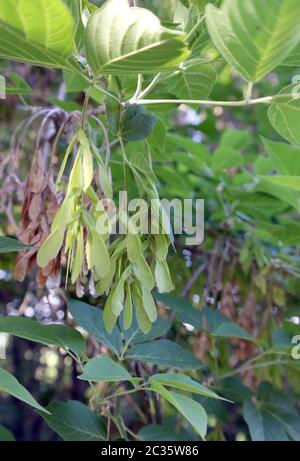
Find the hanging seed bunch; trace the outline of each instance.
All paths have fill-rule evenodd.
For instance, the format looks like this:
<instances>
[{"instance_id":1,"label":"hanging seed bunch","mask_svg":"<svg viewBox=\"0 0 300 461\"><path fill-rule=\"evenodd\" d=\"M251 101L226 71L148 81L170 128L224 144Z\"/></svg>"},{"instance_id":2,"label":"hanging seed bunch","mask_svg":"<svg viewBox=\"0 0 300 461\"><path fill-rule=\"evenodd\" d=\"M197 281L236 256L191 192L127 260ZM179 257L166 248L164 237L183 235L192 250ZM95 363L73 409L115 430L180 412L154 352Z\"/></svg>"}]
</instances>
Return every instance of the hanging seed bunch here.
<instances>
[{"instance_id":1,"label":"hanging seed bunch","mask_svg":"<svg viewBox=\"0 0 300 461\"><path fill-rule=\"evenodd\" d=\"M14 274L16 280L23 281L28 273L36 265L37 253L39 249L49 233L49 227L57 211L58 207L57 197L51 173L47 172L42 150L39 147L34 154L31 167L28 175L24 190L24 196L21 214L21 220L19 230L19 239L22 243L30 245L30 249L26 252L22 252L17 258ZM57 279L60 283L60 258L56 255L38 270L36 278L39 285L43 286L48 278Z\"/></svg>"},{"instance_id":2,"label":"hanging seed bunch","mask_svg":"<svg viewBox=\"0 0 300 461\"><path fill-rule=\"evenodd\" d=\"M157 318L157 308L151 293L155 286L159 292L170 292L173 288L167 261L168 248L171 242L168 218L162 208L156 186L156 181L150 161L144 153L136 153L127 159L123 140L136 141L142 139L136 133L146 126L147 134L143 133L143 138L152 131L156 118L147 113L143 107L130 106L123 109L109 101L107 105L107 115L110 128L118 139L122 149L124 166L133 177L138 187L140 197L149 205L146 210L141 209L130 214L123 211L112 215L109 209L108 202L113 196L109 172L100 152L92 141L88 129L80 128L73 137L67 150L57 177L56 186L60 184L72 151L76 153L69 176L65 197L53 220L50 233L39 249L37 256L37 264L42 268L46 267L61 254L67 259L67 275L73 284L83 281L89 272L92 276L98 295L107 295L104 311L104 322L107 329L111 333L121 313L125 330L131 326L134 308L139 326L144 333L148 333ZM127 231L116 237L110 233L117 220ZM105 224L105 232L99 232L98 221ZM148 224L145 232L138 223ZM100 185L101 193L96 185Z\"/></svg>"},{"instance_id":3,"label":"hanging seed bunch","mask_svg":"<svg viewBox=\"0 0 300 461\"><path fill-rule=\"evenodd\" d=\"M167 256L170 243L169 224L160 204L158 192L152 179L153 171L141 153L138 157L128 161L128 165L140 189L143 193L142 197L149 206L145 210L141 209L129 217L127 224L127 233L125 237L120 237L112 244L111 269L109 276L97 283L97 290L99 295L109 291L110 286L113 285L104 308L104 321L108 332L112 330L119 316L123 311L123 325L125 330L131 326L134 306L138 324L143 332L147 333L157 318L157 310L151 292L156 287L159 292L169 292L174 288L172 283L167 261ZM152 227L153 234L144 232L142 227L136 223L146 223L145 228L147 230ZM153 223L157 224L157 229L153 229Z\"/></svg>"},{"instance_id":4,"label":"hanging seed bunch","mask_svg":"<svg viewBox=\"0 0 300 461\"><path fill-rule=\"evenodd\" d=\"M71 273L71 282L75 283L79 277L85 274L88 269L95 273L95 279L106 276L110 269L110 260L107 243L108 235L101 235L96 230L96 221L99 216L106 213L105 209L92 186L94 171L94 160L102 176L106 176L106 181L109 182L108 175L100 155L90 143L83 130L80 129L73 138L66 152L57 180L59 185L70 154L77 144L77 152L70 175L65 198L53 220L51 228L51 232L39 250L37 257L37 263L42 267L48 266L49 261L56 258L64 245L64 253L67 257L67 276Z\"/></svg>"}]
</instances>

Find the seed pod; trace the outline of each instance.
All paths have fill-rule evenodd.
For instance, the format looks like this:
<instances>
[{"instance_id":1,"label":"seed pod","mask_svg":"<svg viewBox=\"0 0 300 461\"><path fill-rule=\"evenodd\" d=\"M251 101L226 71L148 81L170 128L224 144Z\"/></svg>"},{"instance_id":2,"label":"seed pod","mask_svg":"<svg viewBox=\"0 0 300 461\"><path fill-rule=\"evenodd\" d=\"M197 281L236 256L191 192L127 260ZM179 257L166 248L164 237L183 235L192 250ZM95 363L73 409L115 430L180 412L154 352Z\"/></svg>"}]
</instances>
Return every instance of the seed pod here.
<instances>
[{"instance_id":1,"label":"seed pod","mask_svg":"<svg viewBox=\"0 0 300 461\"><path fill-rule=\"evenodd\" d=\"M118 317L113 313L112 308L111 301L112 303L113 296L110 296L107 300L104 308L103 317L104 325L107 331L111 334L116 323ZM113 294L114 290L113 288L111 294Z\"/></svg>"},{"instance_id":2,"label":"seed pod","mask_svg":"<svg viewBox=\"0 0 300 461\"><path fill-rule=\"evenodd\" d=\"M125 330L129 329L132 323L133 315L133 306L131 290L130 286L127 282L125 285L125 289L126 297L124 306L123 325Z\"/></svg>"},{"instance_id":3,"label":"seed pod","mask_svg":"<svg viewBox=\"0 0 300 461\"><path fill-rule=\"evenodd\" d=\"M135 234L128 232L126 239L126 244L128 259L133 263L135 262L143 256L142 249L141 241L139 236Z\"/></svg>"},{"instance_id":4,"label":"seed pod","mask_svg":"<svg viewBox=\"0 0 300 461\"><path fill-rule=\"evenodd\" d=\"M143 306L146 313L151 323L155 322L157 318L157 310L156 305L151 294L146 288L142 286L142 294Z\"/></svg>"},{"instance_id":5,"label":"seed pod","mask_svg":"<svg viewBox=\"0 0 300 461\"><path fill-rule=\"evenodd\" d=\"M80 226L76 236L76 247L74 252L74 256L72 266L72 271L71 282L74 284L77 280L79 276L82 271L84 260L84 252L83 231L81 226Z\"/></svg>"},{"instance_id":6,"label":"seed pod","mask_svg":"<svg viewBox=\"0 0 300 461\"><path fill-rule=\"evenodd\" d=\"M104 294L104 293L108 293L114 277L116 269L116 263L114 259L112 259L111 262L109 271L105 277L99 279L96 286L96 290L98 295L100 296Z\"/></svg>"},{"instance_id":7,"label":"seed pod","mask_svg":"<svg viewBox=\"0 0 300 461\"><path fill-rule=\"evenodd\" d=\"M133 271L135 275L140 282L144 287L150 291L154 288L155 282L153 275L143 255L133 264Z\"/></svg>"},{"instance_id":8,"label":"seed pod","mask_svg":"<svg viewBox=\"0 0 300 461\"><path fill-rule=\"evenodd\" d=\"M56 258L62 246L64 238L64 230L56 229L51 233L43 243L39 250L37 254L37 264L41 267L46 267L51 260Z\"/></svg>"},{"instance_id":9,"label":"seed pod","mask_svg":"<svg viewBox=\"0 0 300 461\"><path fill-rule=\"evenodd\" d=\"M131 266L128 266L123 273L116 285L114 289L111 302L112 310L112 311L116 317L119 317L124 308L125 291L124 286L127 279L130 275L132 270ZM110 298L111 294L110 294L108 299Z\"/></svg>"},{"instance_id":10,"label":"seed pod","mask_svg":"<svg viewBox=\"0 0 300 461\"><path fill-rule=\"evenodd\" d=\"M78 138L78 133L76 133L72 139L67 149L62 163L56 180L56 186L58 186L61 181L69 156L74 148L77 142Z\"/></svg>"},{"instance_id":11,"label":"seed pod","mask_svg":"<svg viewBox=\"0 0 300 461\"><path fill-rule=\"evenodd\" d=\"M156 261L155 268L155 279L157 288L159 292L160 293L164 293L172 291L174 288L171 278L168 266L166 262L167 261L161 261L157 259Z\"/></svg>"},{"instance_id":12,"label":"seed pod","mask_svg":"<svg viewBox=\"0 0 300 461\"><path fill-rule=\"evenodd\" d=\"M154 247L154 251L156 258L162 261L166 260L168 254L169 244L165 235L166 234L161 233L157 235L156 235L154 239L154 243L155 243Z\"/></svg>"},{"instance_id":13,"label":"seed pod","mask_svg":"<svg viewBox=\"0 0 300 461\"><path fill-rule=\"evenodd\" d=\"M86 192L90 185L91 185L93 177L93 157L90 148L84 148L82 147L83 152L82 157L82 161L83 181L83 190Z\"/></svg>"},{"instance_id":14,"label":"seed pod","mask_svg":"<svg viewBox=\"0 0 300 461\"><path fill-rule=\"evenodd\" d=\"M73 218L73 214L75 213L75 208L76 198L73 196L67 196L59 208L54 218L51 226L51 230L53 231L57 229L64 230L68 224L72 222Z\"/></svg>"},{"instance_id":15,"label":"seed pod","mask_svg":"<svg viewBox=\"0 0 300 461\"><path fill-rule=\"evenodd\" d=\"M106 245L104 240L102 236L97 232L94 221L91 215L83 208L83 218L85 223L88 228L89 234L89 267L94 268L99 278L105 277L109 273L110 269L110 259Z\"/></svg>"},{"instance_id":16,"label":"seed pod","mask_svg":"<svg viewBox=\"0 0 300 461\"><path fill-rule=\"evenodd\" d=\"M70 176L67 193L68 196L73 195L79 195L83 189L83 179L82 158L83 152L81 147L80 147L76 156L73 167L71 171Z\"/></svg>"},{"instance_id":17,"label":"seed pod","mask_svg":"<svg viewBox=\"0 0 300 461\"><path fill-rule=\"evenodd\" d=\"M132 285L132 294L134 306L135 306L136 316L139 328L141 329L144 334L146 334L150 331L152 324L144 309L142 295L140 286L135 281Z\"/></svg>"},{"instance_id":18,"label":"seed pod","mask_svg":"<svg viewBox=\"0 0 300 461\"><path fill-rule=\"evenodd\" d=\"M99 182L102 190L104 194L107 199L112 199L113 197L113 192L111 182L106 168L100 155L98 159L97 157L97 164L99 175Z\"/></svg>"}]
</instances>

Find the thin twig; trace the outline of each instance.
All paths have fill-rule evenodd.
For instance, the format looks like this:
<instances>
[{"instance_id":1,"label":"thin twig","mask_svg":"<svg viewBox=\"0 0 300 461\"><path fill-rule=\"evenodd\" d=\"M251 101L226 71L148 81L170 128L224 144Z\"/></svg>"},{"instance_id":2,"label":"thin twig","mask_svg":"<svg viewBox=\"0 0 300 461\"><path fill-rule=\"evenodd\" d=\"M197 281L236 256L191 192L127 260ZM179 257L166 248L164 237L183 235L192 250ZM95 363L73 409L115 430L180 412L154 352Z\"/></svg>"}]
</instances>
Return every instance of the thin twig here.
<instances>
[{"instance_id":1,"label":"thin twig","mask_svg":"<svg viewBox=\"0 0 300 461\"><path fill-rule=\"evenodd\" d=\"M146 105L157 104L194 104L201 105L218 106L241 107L250 105L263 104L272 104L274 97L272 96L265 97L251 100L231 101L223 101L207 100L173 99L137 99L136 104Z\"/></svg>"},{"instance_id":2,"label":"thin twig","mask_svg":"<svg viewBox=\"0 0 300 461\"><path fill-rule=\"evenodd\" d=\"M207 262L204 263L198 267L192 276L188 281L184 287L180 295L180 298L182 298L186 297L189 292L194 284L198 279L199 277L204 271L207 267Z\"/></svg>"}]
</instances>

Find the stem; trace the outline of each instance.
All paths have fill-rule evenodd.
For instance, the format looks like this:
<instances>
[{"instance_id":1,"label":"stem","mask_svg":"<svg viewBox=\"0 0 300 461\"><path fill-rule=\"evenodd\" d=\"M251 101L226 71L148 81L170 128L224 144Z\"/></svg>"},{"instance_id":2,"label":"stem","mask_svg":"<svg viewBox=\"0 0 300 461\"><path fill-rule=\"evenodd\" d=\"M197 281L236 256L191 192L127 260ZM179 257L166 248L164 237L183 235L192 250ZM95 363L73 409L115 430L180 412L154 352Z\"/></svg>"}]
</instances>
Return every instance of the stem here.
<instances>
[{"instance_id":1,"label":"stem","mask_svg":"<svg viewBox=\"0 0 300 461\"><path fill-rule=\"evenodd\" d=\"M143 439L132 431L124 424L124 426L123 424L124 428L129 435L130 435L135 439L139 441L143 441Z\"/></svg>"},{"instance_id":2,"label":"stem","mask_svg":"<svg viewBox=\"0 0 300 461\"><path fill-rule=\"evenodd\" d=\"M87 112L90 95L90 93L91 87L89 87L85 95L81 117L81 128L84 129L87 119Z\"/></svg>"},{"instance_id":3,"label":"stem","mask_svg":"<svg viewBox=\"0 0 300 461\"><path fill-rule=\"evenodd\" d=\"M113 94L99 86L94 83L93 86L95 89L101 92L107 96L108 96L115 100L120 104L121 104L121 102L119 98Z\"/></svg>"},{"instance_id":4,"label":"stem","mask_svg":"<svg viewBox=\"0 0 300 461\"><path fill-rule=\"evenodd\" d=\"M78 357L69 350L67 350L67 353L73 358L80 368L83 373L83 364L80 358ZM95 388L94 384L90 381L88 381L89 384L92 389L95 390Z\"/></svg>"},{"instance_id":5,"label":"stem","mask_svg":"<svg viewBox=\"0 0 300 461\"><path fill-rule=\"evenodd\" d=\"M127 158L123 141L121 137L119 137L119 140L121 148L123 163L124 182L124 190L128 191L127 190L128 188L127 181L127 174L126 165L129 163Z\"/></svg>"},{"instance_id":6,"label":"stem","mask_svg":"<svg viewBox=\"0 0 300 461\"><path fill-rule=\"evenodd\" d=\"M247 87L246 90L245 95L245 99L246 101L250 101L252 96L253 84L253 82L249 82Z\"/></svg>"},{"instance_id":7,"label":"stem","mask_svg":"<svg viewBox=\"0 0 300 461\"><path fill-rule=\"evenodd\" d=\"M275 97L271 96L251 100L231 101L220 101L204 100L172 99L140 99L136 101L136 104L150 105L153 104L195 104L199 105L220 106L241 107L250 105L263 104L271 104L274 98Z\"/></svg>"},{"instance_id":8,"label":"stem","mask_svg":"<svg viewBox=\"0 0 300 461\"><path fill-rule=\"evenodd\" d=\"M274 365L278 365L285 364L288 362L285 360L280 359L278 360L268 361L260 363L247 366L242 366L231 372L225 374L221 376L218 376L218 379L223 379L231 377L244 372L247 371L259 368L262 368Z\"/></svg>"},{"instance_id":9,"label":"stem","mask_svg":"<svg viewBox=\"0 0 300 461\"><path fill-rule=\"evenodd\" d=\"M111 418L112 417L108 416L107 425L107 441L111 440L110 439L111 425Z\"/></svg>"},{"instance_id":10,"label":"stem","mask_svg":"<svg viewBox=\"0 0 300 461\"><path fill-rule=\"evenodd\" d=\"M142 386L137 386L137 387L128 391L124 391L116 393L114 393L102 399L98 402L99 404L99 405L110 400L118 397L123 396L130 394L135 393L139 391L143 391L146 390L145 387L145 385L140 385Z\"/></svg>"},{"instance_id":11,"label":"stem","mask_svg":"<svg viewBox=\"0 0 300 461\"><path fill-rule=\"evenodd\" d=\"M216 340L215 338L212 338L212 349L214 364L214 369L215 377L219 376L218 375L218 359L217 355Z\"/></svg>"},{"instance_id":12,"label":"stem","mask_svg":"<svg viewBox=\"0 0 300 461\"><path fill-rule=\"evenodd\" d=\"M137 83L137 87L135 92L132 98L132 101L134 101L139 98L142 88L142 74L139 74L138 77Z\"/></svg>"},{"instance_id":13,"label":"stem","mask_svg":"<svg viewBox=\"0 0 300 461\"><path fill-rule=\"evenodd\" d=\"M117 428L121 437L125 440L127 440L127 438L125 430L123 426L123 421L116 417L111 414L110 416L112 420Z\"/></svg>"},{"instance_id":14,"label":"stem","mask_svg":"<svg viewBox=\"0 0 300 461\"><path fill-rule=\"evenodd\" d=\"M204 21L205 17L205 15L203 15L197 22L195 25L191 30L186 36L184 40L187 44L190 38L197 29L200 24Z\"/></svg>"},{"instance_id":15,"label":"stem","mask_svg":"<svg viewBox=\"0 0 300 461\"><path fill-rule=\"evenodd\" d=\"M108 167L109 165L111 149L110 151L110 145L108 132L105 126L101 120L97 117L93 115L90 117L93 118L96 122L101 128L102 129L105 141L106 151L105 166Z\"/></svg>"},{"instance_id":16,"label":"stem","mask_svg":"<svg viewBox=\"0 0 300 461\"><path fill-rule=\"evenodd\" d=\"M148 95L151 91L156 85L159 81L162 75L161 71L160 73L157 74L148 86L148 87L144 88L146 89L140 93L139 98L140 99L141 99ZM137 102L138 104L138 101Z\"/></svg>"}]
</instances>

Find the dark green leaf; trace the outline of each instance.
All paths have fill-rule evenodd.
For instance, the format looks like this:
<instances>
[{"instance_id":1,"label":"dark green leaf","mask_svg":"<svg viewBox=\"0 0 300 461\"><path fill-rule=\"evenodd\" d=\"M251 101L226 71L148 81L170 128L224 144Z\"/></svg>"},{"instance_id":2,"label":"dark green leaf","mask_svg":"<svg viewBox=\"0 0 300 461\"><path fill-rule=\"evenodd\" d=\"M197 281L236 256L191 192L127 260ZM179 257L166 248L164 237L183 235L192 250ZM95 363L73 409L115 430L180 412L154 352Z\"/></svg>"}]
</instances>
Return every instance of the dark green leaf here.
<instances>
[{"instance_id":1,"label":"dark green leaf","mask_svg":"<svg viewBox=\"0 0 300 461\"><path fill-rule=\"evenodd\" d=\"M162 373L151 376L149 382L155 381L165 386L166 386L182 390L188 392L201 395L207 397L217 399L221 399L216 393L192 379L188 376L182 374L176 373Z\"/></svg>"},{"instance_id":2,"label":"dark green leaf","mask_svg":"<svg viewBox=\"0 0 300 461\"><path fill-rule=\"evenodd\" d=\"M42 415L51 428L67 441L106 441L106 435L104 425L101 419L87 407L79 401L74 401L70 400L66 402L55 402L50 404L48 408L50 415Z\"/></svg>"},{"instance_id":3,"label":"dark green leaf","mask_svg":"<svg viewBox=\"0 0 300 461\"><path fill-rule=\"evenodd\" d=\"M125 141L140 141L147 138L152 132L154 128L157 119L155 115L150 114L144 106L140 105L131 105L127 107L122 115L121 128L121 135Z\"/></svg>"},{"instance_id":4,"label":"dark green leaf","mask_svg":"<svg viewBox=\"0 0 300 461\"><path fill-rule=\"evenodd\" d=\"M23 387L15 377L7 371L0 367L0 391L8 394L26 403L36 409L44 413L48 413L48 411L41 406L33 397L27 390L25 387Z\"/></svg>"},{"instance_id":5,"label":"dark green leaf","mask_svg":"<svg viewBox=\"0 0 300 461\"><path fill-rule=\"evenodd\" d=\"M74 329L61 325L51 324L53 325L43 325L36 321L21 317L10 316L6 317L0 317L0 332L4 332L18 337L48 345L58 346L66 350L71 350L81 357L85 350L85 341L81 334Z\"/></svg>"},{"instance_id":6,"label":"dark green leaf","mask_svg":"<svg viewBox=\"0 0 300 461\"><path fill-rule=\"evenodd\" d=\"M72 299L68 299L68 306L69 310L77 323L89 333L102 343L106 345L110 350L116 354L119 354L121 350L121 338L119 329L116 326L110 335L105 328L103 320L103 311L86 303Z\"/></svg>"},{"instance_id":7,"label":"dark green leaf","mask_svg":"<svg viewBox=\"0 0 300 461\"><path fill-rule=\"evenodd\" d=\"M252 441L287 441L291 439L296 441L300 441L300 416L293 404L289 400L286 395L273 389L270 383L265 382L260 385L257 396L258 400L255 405L250 399L244 403L243 414L248 425Z\"/></svg>"},{"instance_id":8,"label":"dark green leaf","mask_svg":"<svg viewBox=\"0 0 300 461\"><path fill-rule=\"evenodd\" d=\"M99 356L92 359L87 362L83 369L83 374L79 375L79 379L90 381L99 382L97 381L109 382L130 381L134 378L127 372L127 370L117 363L112 360L111 358L104 354Z\"/></svg>"},{"instance_id":9,"label":"dark green leaf","mask_svg":"<svg viewBox=\"0 0 300 461\"><path fill-rule=\"evenodd\" d=\"M6 441L13 442L15 441L15 437L14 436L7 428L2 425L0 425L0 442Z\"/></svg>"},{"instance_id":10,"label":"dark green leaf","mask_svg":"<svg viewBox=\"0 0 300 461\"><path fill-rule=\"evenodd\" d=\"M17 252L26 250L31 247L29 245L25 245L13 238L7 237L0 237L0 254L2 253Z\"/></svg>"},{"instance_id":11,"label":"dark green leaf","mask_svg":"<svg viewBox=\"0 0 300 461\"><path fill-rule=\"evenodd\" d=\"M202 364L195 358L191 352L185 350L179 345L172 341L162 339L146 343L134 345L127 355L127 358L138 360L148 363L153 363L165 367L170 367L180 369L198 369L202 367Z\"/></svg>"}]
</instances>

